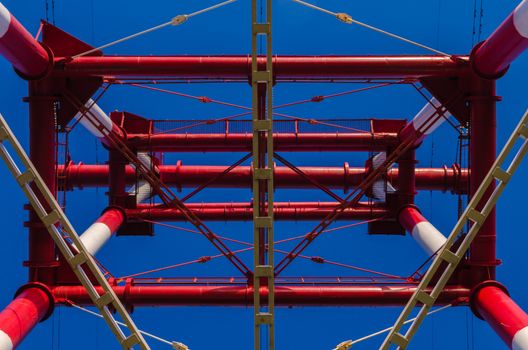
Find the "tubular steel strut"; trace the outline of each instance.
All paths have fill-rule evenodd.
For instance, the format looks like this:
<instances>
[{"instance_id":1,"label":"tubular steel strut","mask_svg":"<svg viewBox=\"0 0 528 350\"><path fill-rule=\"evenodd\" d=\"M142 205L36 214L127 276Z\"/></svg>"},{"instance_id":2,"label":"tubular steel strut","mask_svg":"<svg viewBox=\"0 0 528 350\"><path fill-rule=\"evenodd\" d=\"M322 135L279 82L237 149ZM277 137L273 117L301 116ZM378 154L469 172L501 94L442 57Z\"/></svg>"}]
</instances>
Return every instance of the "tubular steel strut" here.
<instances>
[{"instance_id":1,"label":"tubular steel strut","mask_svg":"<svg viewBox=\"0 0 528 350\"><path fill-rule=\"evenodd\" d=\"M463 258L486 219L495 206L503 191L528 151L528 110L527 110L476 192L451 232L447 241L438 253L421 282L397 320L394 326L382 344L380 350L390 349L393 344L398 346L398 349L406 349L409 343L442 291L458 265ZM422 304L417 316L403 336L400 332L413 310L419 303ZM468 223L472 223L471 228L456 251L451 250L464 228ZM477 209L486 192L496 180L496 187L486 200L481 211ZM518 140L523 141L512 160L507 163ZM443 266L443 271L440 278L435 282L431 281ZM506 171L502 166L507 165Z\"/></svg>"},{"instance_id":2,"label":"tubular steel strut","mask_svg":"<svg viewBox=\"0 0 528 350\"><path fill-rule=\"evenodd\" d=\"M98 309L106 322L118 340L123 349L130 349L138 345L144 350L151 349L148 345L127 311L98 267L94 259L87 250L70 222L53 195L48 188L1 114L0 115L0 154L11 173L28 199L31 205L75 274L87 292L93 303ZM124 334L113 314L113 309L117 312L130 332L128 336ZM91 274L99 284L104 292L99 294L91 280ZM7 142L13 148L18 161L15 160L6 147ZM71 238L72 244L67 243L64 234Z\"/></svg>"}]
</instances>

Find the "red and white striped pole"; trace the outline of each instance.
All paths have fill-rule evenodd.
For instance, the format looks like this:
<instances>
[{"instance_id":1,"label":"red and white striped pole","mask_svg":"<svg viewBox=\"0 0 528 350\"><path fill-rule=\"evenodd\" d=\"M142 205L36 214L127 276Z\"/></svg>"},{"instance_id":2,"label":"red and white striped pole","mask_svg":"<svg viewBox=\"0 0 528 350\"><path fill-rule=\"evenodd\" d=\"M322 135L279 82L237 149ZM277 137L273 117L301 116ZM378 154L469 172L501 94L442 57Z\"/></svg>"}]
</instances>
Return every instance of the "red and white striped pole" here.
<instances>
[{"instance_id":1,"label":"red and white striped pole","mask_svg":"<svg viewBox=\"0 0 528 350\"><path fill-rule=\"evenodd\" d=\"M107 138L109 133L112 133L123 139L126 137L122 129L114 123L108 115L91 99L89 99L84 106L87 110L80 112L75 115L75 119L93 135L101 140L102 143L110 147L112 144ZM104 127L102 131L100 127Z\"/></svg>"},{"instance_id":2,"label":"red and white striped pole","mask_svg":"<svg viewBox=\"0 0 528 350\"><path fill-rule=\"evenodd\" d=\"M111 147L112 143L108 139L108 134L112 133L125 140L125 134L121 128L115 124L107 114L90 98L85 104L86 111L77 113L75 117L90 133L101 140L101 142L107 146ZM129 191L130 194L137 194L137 203L143 202L152 196L152 190L150 184L144 180L140 180L137 185L134 185ZM149 170L153 165L153 161L149 154L144 152L138 152L138 158ZM103 130L97 126L104 126Z\"/></svg>"},{"instance_id":3,"label":"red and white striped pole","mask_svg":"<svg viewBox=\"0 0 528 350\"><path fill-rule=\"evenodd\" d=\"M443 124L448 116L447 111L445 115L439 115L438 109L443 106L434 96L416 115L411 122L408 123L402 130L399 135L401 140L406 140L410 138L415 139L415 145L417 146L430 134Z\"/></svg>"},{"instance_id":4,"label":"red and white striped pole","mask_svg":"<svg viewBox=\"0 0 528 350\"><path fill-rule=\"evenodd\" d=\"M0 4L0 55L4 56L25 78L32 79L36 79L44 77L51 69L53 60L49 52L36 40L32 36L8 10L1 2Z\"/></svg>"},{"instance_id":5,"label":"red and white striped pole","mask_svg":"<svg viewBox=\"0 0 528 350\"><path fill-rule=\"evenodd\" d=\"M35 283L31 283L20 288L15 298L4 310L0 312L0 350L10 350L15 349L37 324L50 316L53 311L54 305L54 299L51 293L47 287L41 284Z\"/></svg>"},{"instance_id":6,"label":"red and white striped pole","mask_svg":"<svg viewBox=\"0 0 528 350\"><path fill-rule=\"evenodd\" d=\"M472 54L472 64L476 72L480 75L486 78L495 78L499 77L506 71L508 67L522 52L528 48L528 0L523 0L517 7L495 31L490 36L487 40L475 47Z\"/></svg>"},{"instance_id":7,"label":"red and white striped pole","mask_svg":"<svg viewBox=\"0 0 528 350\"><path fill-rule=\"evenodd\" d=\"M416 115L411 122L407 123L405 127L399 132L399 137L402 142L413 139L415 147L419 146L422 141L430 134L434 132L437 128L441 126L448 116L440 114L440 109L442 105L437 99L433 97ZM385 191L394 191L394 189L390 183L385 183L385 180L377 180L372 187L372 194L374 198L384 201L386 197ZM386 159L386 152L382 152L377 154L367 163L367 167L370 166L375 169L382 165Z\"/></svg>"},{"instance_id":8,"label":"red and white striped pole","mask_svg":"<svg viewBox=\"0 0 528 350\"><path fill-rule=\"evenodd\" d=\"M500 336L510 349L517 350L528 350L528 316L510 297L505 287L496 281L486 281L477 286L472 292L470 300L470 304L473 311L476 316L487 321L498 335Z\"/></svg>"},{"instance_id":9,"label":"red and white striped pole","mask_svg":"<svg viewBox=\"0 0 528 350\"><path fill-rule=\"evenodd\" d=\"M402 209L399 214L399 222L411 235L415 240L430 256L435 254L446 242L446 237L441 233L428 221L424 217L414 205L409 205Z\"/></svg>"},{"instance_id":10,"label":"red and white striped pole","mask_svg":"<svg viewBox=\"0 0 528 350\"><path fill-rule=\"evenodd\" d=\"M95 255L108 241L124 222L125 218L124 212L118 208L110 207L103 213L101 217L84 232L80 237L85 247L91 255Z\"/></svg>"}]
</instances>

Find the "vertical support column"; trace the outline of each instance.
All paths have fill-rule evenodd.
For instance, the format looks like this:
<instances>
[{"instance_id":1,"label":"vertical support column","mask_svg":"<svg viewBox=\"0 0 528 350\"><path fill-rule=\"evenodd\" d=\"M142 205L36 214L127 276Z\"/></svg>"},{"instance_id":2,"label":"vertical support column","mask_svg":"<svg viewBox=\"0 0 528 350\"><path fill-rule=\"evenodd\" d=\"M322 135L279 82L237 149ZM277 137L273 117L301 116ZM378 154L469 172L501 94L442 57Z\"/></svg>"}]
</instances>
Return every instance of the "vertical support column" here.
<instances>
[{"instance_id":1,"label":"vertical support column","mask_svg":"<svg viewBox=\"0 0 528 350\"><path fill-rule=\"evenodd\" d=\"M496 108L495 81L485 80L474 76L472 80L471 99L470 155L470 198L475 193L496 159ZM474 283L495 278L496 252L496 213L494 209L490 214L471 245L469 263L473 268ZM492 184L481 202L484 203L494 189ZM482 210L482 205L476 208Z\"/></svg>"},{"instance_id":2,"label":"vertical support column","mask_svg":"<svg viewBox=\"0 0 528 350\"><path fill-rule=\"evenodd\" d=\"M273 145L273 72L272 37L272 0L252 0L252 74L251 78L253 107L252 117L253 123L253 142L252 146L253 158L253 207L254 229L254 275L253 279L254 295L254 349L259 350L264 348L274 350L274 279L273 188L274 165L273 158L274 154ZM259 41L261 37L265 37L265 47L260 48L267 53L264 65L258 62ZM258 19L258 12L260 1L264 2L265 12L264 18ZM267 301L265 301L261 292L261 286L267 288Z\"/></svg>"},{"instance_id":3,"label":"vertical support column","mask_svg":"<svg viewBox=\"0 0 528 350\"><path fill-rule=\"evenodd\" d=\"M398 160L398 192L399 206L400 208L404 206L409 205L414 203L414 198L416 194L416 182L415 167L416 163L415 156L415 149L411 149L402 155Z\"/></svg>"},{"instance_id":4,"label":"vertical support column","mask_svg":"<svg viewBox=\"0 0 528 350\"><path fill-rule=\"evenodd\" d=\"M126 190L126 170L127 162L125 158L120 154L120 152L114 149L110 149L109 152L109 206L116 206L126 208L127 206L127 199L129 196Z\"/></svg>"},{"instance_id":5,"label":"vertical support column","mask_svg":"<svg viewBox=\"0 0 528 350\"><path fill-rule=\"evenodd\" d=\"M56 115L55 110L57 100L53 95L49 80L29 83L29 121L30 135L29 139L30 145L30 159L52 193L56 194L56 152L55 121ZM28 226L29 230L29 257L28 261L30 281L36 281L52 285L55 278L55 267L58 265L54 242L34 211L30 210Z\"/></svg>"}]
</instances>

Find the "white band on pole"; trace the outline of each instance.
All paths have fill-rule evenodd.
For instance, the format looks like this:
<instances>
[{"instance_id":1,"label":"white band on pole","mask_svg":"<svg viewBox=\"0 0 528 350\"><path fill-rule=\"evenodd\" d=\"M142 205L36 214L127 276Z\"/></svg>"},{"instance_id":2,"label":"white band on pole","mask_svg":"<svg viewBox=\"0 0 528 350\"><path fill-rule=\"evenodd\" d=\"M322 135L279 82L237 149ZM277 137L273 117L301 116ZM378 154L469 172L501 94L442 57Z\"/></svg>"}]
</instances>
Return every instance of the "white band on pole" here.
<instances>
[{"instance_id":1,"label":"white band on pole","mask_svg":"<svg viewBox=\"0 0 528 350\"><path fill-rule=\"evenodd\" d=\"M447 239L444 235L435 228L429 221L423 221L416 224L412 231L411 235L424 250L431 256L435 254L445 243Z\"/></svg>"},{"instance_id":2,"label":"white band on pole","mask_svg":"<svg viewBox=\"0 0 528 350\"><path fill-rule=\"evenodd\" d=\"M94 257L100 249L105 245L112 236L112 232L109 227L105 224L100 222L96 222L89 227L80 237L87 251Z\"/></svg>"},{"instance_id":3,"label":"white band on pole","mask_svg":"<svg viewBox=\"0 0 528 350\"><path fill-rule=\"evenodd\" d=\"M10 26L11 22L11 15L9 11L7 9L1 2L0 4L0 38L2 38L8 30Z\"/></svg>"},{"instance_id":4,"label":"white band on pole","mask_svg":"<svg viewBox=\"0 0 528 350\"><path fill-rule=\"evenodd\" d=\"M80 112L76 114L75 119L80 121L81 124L93 135L98 138L102 138L105 136L87 119L90 118L95 117L100 123L104 125L107 130L112 130L113 126L112 120L110 118L91 98L86 102L85 107L89 109L90 115L85 115Z\"/></svg>"},{"instance_id":5,"label":"white band on pole","mask_svg":"<svg viewBox=\"0 0 528 350\"><path fill-rule=\"evenodd\" d=\"M512 342L512 350L528 350L528 327L525 327L517 332L514 336Z\"/></svg>"},{"instance_id":6,"label":"white band on pole","mask_svg":"<svg viewBox=\"0 0 528 350\"><path fill-rule=\"evenodd\" d=\"M7 335L4 331L0 330L0 350L12 350L13 348L13 344L11 339L8 334ZM1 3L0 5L1 7Z\"/></svg>"},{"instance_id":7,"label":"white band on pole","mask_svg":"<svg viewBox=\"0 0 528 350\"><path fill-rule=\"evenodd\" d=\"M433 97L430 102L427 103L422 109L414 118L412 122L415 130L419 130L424 124L428 122L431 117L437 112L437 108L440 108L442 105L437 99ZM425 135L429 135L437 129L446 120L444 116L440 116L435 122L425 133Z\"/></svg>"},{"instance_id":8,"label":"white band on pole","mask_svg":"<svg viewBox=\"0 0 528 350\"><path fill-rule=\"evenodd\" d=\"M523 0L514 11L513 16L514 25L517 30L519 34L525 38L528 38L528 0Z\"/></svg>"}]
</instances>

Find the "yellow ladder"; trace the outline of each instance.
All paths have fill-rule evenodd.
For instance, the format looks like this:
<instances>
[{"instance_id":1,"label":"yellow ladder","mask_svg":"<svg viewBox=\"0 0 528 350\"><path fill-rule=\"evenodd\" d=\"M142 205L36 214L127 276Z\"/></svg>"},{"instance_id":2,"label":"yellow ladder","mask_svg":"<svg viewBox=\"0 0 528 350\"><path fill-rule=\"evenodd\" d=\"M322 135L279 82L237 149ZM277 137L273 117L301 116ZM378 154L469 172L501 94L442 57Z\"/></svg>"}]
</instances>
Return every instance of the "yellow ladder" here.
<instances>
[{"instance_id":1,"label":"yellow ladder","mask_svg":"<svg viewBox=\"0 0 528 350\"><path fill-rule=\"evenodd\" d=\"M0 115L0 154L9 170L20 186L38 216L50 234L57 246L79 280L86 290L93 303L98 309L119 342L123 349L132 349L138 344L142 350L151 349L148 345L127 311L97 266L93 258L87 251L75 230L25 152L1 114ZM126 336L113 315L112 310L115 310L128 329L130 334ZM88 272L94 277L104 292L99 292L90 279ZM9 152L8 145L14 150L16 160ZM68 243L65 238L66 234L73 243Z\"/></svg>"},{"instance_id":2,"label":"yellow ladder","mask_svg":"<svg viewBox=\"0 0 528 350\"><path fill-rule=\"evenodd\" d=\"M390 349L392 345L396 345L398 349L406 349L414 335L441 293L459 263L463 258L482 225L495 206L503 191L528 151L528 110L527 110L476 192L450 234L446 243L438 253L432 264L422 279L419 285L379 349L384 350ZM454 252L452 249L454 244L463 229L469 223L473 224L461 244ZM480 210L476 210L483 197L493 183L497 183L495 188ZM421 304L417 317L414 321L408 322L413 310L418 304ZM434 284L432 280L442 266L446 266L441 276ZM401 331L402 327L407 323L411 323L404 335ZM518 149L512 160L508 161L515 149ZM522 141L521 146L516 148L517 141Z\"/></svg>"},{"instance_id":3,"label":"yellow ladder","mask_svg":"<svg viewBox=\"0 0 528 350\"><path fill-rule=\"evenodd\" d=\"M265 347L270 350L274 350L274 255L273 192L274 188L273 177L274 172L273 127L273 67L272 44L272 0L261 0L261 4L265 13L261 14L263 18L259 19L259 0L252 0L252 75L251 79L252 91L252 107L253 145L252 149L253 159L253 187L254 259L253 286L254 290L254 349L258 350L262 348L263 333L265 332L266 342ZM265 38L265 44L261 49L266 52L264 64L259 64L259 47L258 42L260 38ZM263 283L267 288L267 302L264 303L261 293L261 287Z\"/></svg>"}]
</instances>

